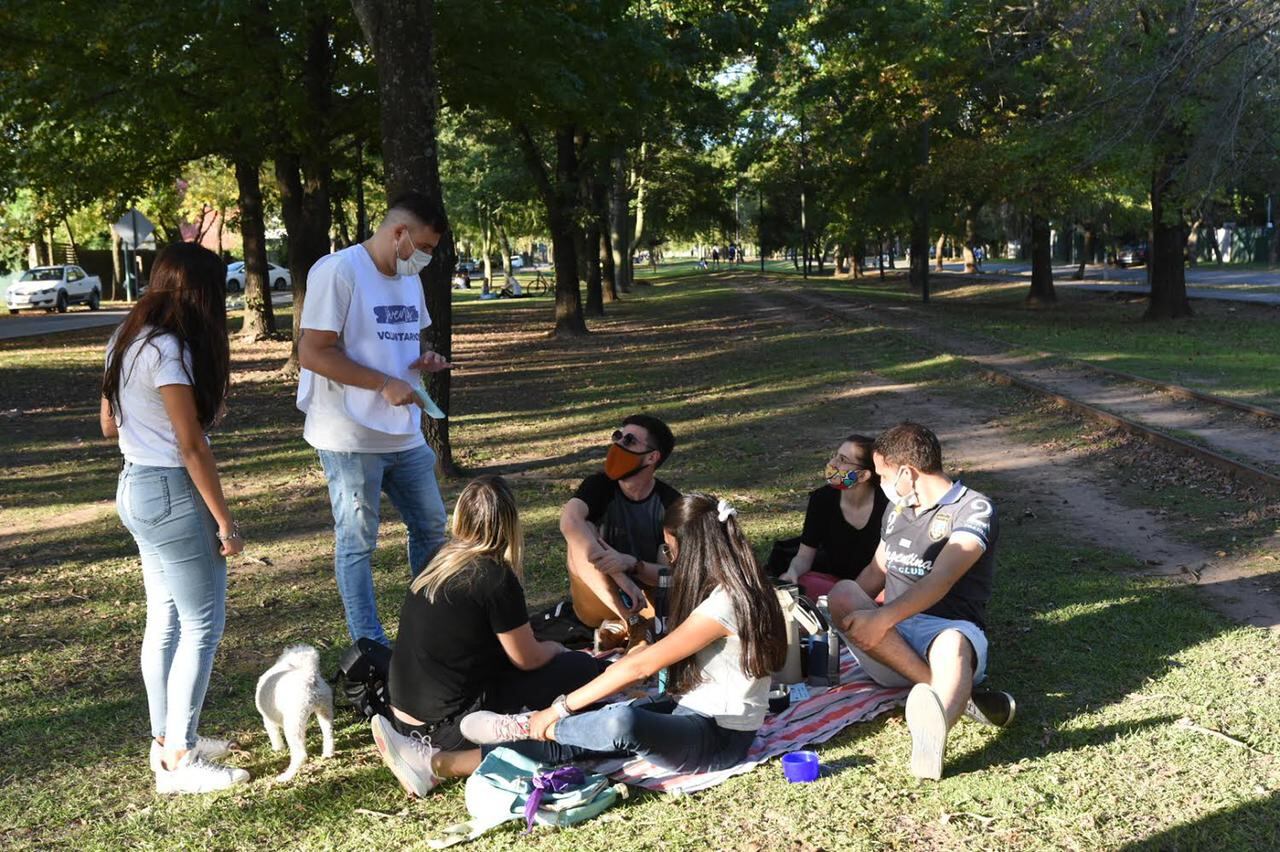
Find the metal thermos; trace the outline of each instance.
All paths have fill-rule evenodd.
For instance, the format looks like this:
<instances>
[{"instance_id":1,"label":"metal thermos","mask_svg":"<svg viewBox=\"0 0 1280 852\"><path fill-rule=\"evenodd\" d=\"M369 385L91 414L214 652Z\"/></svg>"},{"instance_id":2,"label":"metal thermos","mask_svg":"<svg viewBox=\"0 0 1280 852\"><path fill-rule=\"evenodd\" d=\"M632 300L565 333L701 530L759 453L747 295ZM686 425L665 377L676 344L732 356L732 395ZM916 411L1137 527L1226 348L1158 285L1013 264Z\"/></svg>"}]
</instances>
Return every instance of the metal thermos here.
<instances>
[{"instance_id":1,"label":"metal thermos","mask_svg":"<svg viewBox=\"0 0 1280 852\"><path fill-rule=\"evenodd\" d=\"M840 684L840 640L838 631L829 609L828 597L824 595L818 598L817 606L827 623L827 629L825 637L827 645L827 655L826 660L828 685L833 686Z\"/></svg>"}]
</instances>

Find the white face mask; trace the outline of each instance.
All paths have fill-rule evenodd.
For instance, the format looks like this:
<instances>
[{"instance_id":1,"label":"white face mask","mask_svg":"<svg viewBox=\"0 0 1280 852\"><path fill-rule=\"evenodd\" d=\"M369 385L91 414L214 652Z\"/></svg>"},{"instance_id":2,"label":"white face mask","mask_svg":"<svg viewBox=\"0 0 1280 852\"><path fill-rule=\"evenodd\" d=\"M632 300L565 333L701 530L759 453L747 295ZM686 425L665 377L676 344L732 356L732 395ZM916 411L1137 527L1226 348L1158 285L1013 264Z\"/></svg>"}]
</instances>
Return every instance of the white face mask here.
<instances>
[{"instance_id":1,"label":"white face mask","mask_svg":"<svg viewBox=\"0 0 1280 852\"><path fill-rule=\"evenodd\" d=\"M399 241L396 247L396 269L398 275L405 276L417 275L430 264L433 255L416 247L411 241L414 251L408 259L399 257ZM407 230L404 235L408 234Z\"/></svg>"},{"instance_id":2,"label":"white face mask","mask_svg":"<svg viewBox=\"0 0 1280 852\"><path fill-rule=\"evenodd\" d=\"M918 505L918 499L913 488L906 496L897 493L897 484L901 476L905 469L901 469L891 485L882 479L880 486L882 490L896 509L901 510L914 505Z\"/></svg>"}]
</instances>

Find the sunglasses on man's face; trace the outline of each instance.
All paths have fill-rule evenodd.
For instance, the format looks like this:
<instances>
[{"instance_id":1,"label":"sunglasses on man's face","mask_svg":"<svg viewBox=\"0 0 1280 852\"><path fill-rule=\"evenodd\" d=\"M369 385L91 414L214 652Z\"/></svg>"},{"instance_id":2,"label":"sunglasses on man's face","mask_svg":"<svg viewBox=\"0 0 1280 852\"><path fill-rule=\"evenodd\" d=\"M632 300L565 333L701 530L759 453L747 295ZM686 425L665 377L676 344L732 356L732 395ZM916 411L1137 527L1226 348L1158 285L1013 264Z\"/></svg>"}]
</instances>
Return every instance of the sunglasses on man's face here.
<instances>
[{"instance_id":1,"label":"sunglasses on man's face","mask_svg":"<svg viewBox=\"0 0 1280 852\"><path fill-rule=\"evenodd\" d=\"M634 452L650 452L656 449L643 444L637 436L632 433L626 433L621 430L615 430L612 434L612 442Z\"/></svg>"}]
</instances>

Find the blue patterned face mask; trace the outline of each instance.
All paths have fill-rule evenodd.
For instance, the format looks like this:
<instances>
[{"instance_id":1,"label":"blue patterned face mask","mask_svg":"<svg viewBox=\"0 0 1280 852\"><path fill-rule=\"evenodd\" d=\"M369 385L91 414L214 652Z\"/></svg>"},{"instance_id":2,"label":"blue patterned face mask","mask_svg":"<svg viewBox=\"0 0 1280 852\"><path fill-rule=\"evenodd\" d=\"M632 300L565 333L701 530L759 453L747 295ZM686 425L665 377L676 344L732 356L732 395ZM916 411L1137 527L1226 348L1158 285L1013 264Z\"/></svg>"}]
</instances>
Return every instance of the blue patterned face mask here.
<instances>
[{"instance_id":1,"label":"blue patterned face mask","mask_svg":"<svg viewBox=\"0 0 1280 852\"><path fill-rule=\"evenodd\" d=\"M829 462L824 470L826 482L833 487L840 490L848 490L856 485L861 469L855 468L844 470Z\"/></svg>"}]
</instances>

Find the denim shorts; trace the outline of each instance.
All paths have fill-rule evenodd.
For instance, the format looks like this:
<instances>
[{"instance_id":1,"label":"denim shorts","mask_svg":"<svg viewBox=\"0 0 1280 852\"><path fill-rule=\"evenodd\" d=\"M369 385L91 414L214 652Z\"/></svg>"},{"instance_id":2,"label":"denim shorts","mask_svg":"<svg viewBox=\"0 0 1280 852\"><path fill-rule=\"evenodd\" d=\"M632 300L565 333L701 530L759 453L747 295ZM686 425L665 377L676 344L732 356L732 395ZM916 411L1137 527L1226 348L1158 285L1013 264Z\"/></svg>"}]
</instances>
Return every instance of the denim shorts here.
<instances>
[{"instance_id":1,"label":"denim shorts","mask_svg":"<svg viewBox=\"0 0 1280 852\"><path fill-rule=\"evenodd\" d=\"M927 662L929 649L936 637L945 630L957 630L968 639L974 650L975 662L973 681L975 685L985 679L988 653L988 641L982 629L972 622L965 620L953 620L922 613L908 618L896 625L896 629L911 648Z\"/></svg>"}]
</instances>

